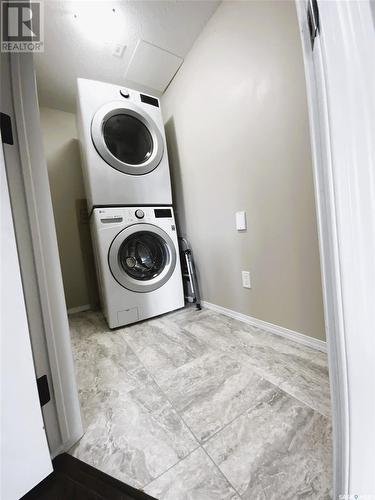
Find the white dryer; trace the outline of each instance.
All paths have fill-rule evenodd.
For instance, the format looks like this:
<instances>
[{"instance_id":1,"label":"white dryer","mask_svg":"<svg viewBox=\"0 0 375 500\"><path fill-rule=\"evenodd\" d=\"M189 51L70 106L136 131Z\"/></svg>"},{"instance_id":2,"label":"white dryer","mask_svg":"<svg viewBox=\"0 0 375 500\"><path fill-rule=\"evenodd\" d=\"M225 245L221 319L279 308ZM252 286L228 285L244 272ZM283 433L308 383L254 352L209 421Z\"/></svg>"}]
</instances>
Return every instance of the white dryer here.
<instances>
[{"instance_id":1,"label":"white dryer","mask_svg":"<svg viewBox=\"0 0 375 500\"><path fill-rule=\"evenodd\" d=\"M168 312L184 306L184 298L177 237L173 211L171 207L144 207L115 207L94 209L90 220L101 299L103 311L110 328L114 328Z\"/></svg>"},{"instance_id":2,"label":"white dryer","mask_svg":"<svg viewBox=\"0 0 375 500\"><path fill-rule=\"evenodd\" d=\"M121 205L172 205L170 177L164 127L159 100L151 96L115 85L84 79L78 79L77 124L82 156L82 163L89 213L95 207Z\"/></svg>"}]
</instances>

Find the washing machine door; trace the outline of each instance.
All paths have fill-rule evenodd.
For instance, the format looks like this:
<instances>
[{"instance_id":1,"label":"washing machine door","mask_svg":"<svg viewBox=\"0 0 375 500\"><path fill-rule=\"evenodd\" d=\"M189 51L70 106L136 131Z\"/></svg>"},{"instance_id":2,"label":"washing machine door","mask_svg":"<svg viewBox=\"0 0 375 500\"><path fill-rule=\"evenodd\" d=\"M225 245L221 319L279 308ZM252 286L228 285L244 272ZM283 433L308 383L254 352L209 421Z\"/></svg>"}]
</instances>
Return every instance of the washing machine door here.
<instances>
[{"instance_id":1,"label":"washing machine door","mask_svg":"<svg viewBox=\"0 0 375 500\"><path fill-rule=\"evenodd\" d=\"M163 138L156 124L149 115L139 107L127 101L126 105L120 101L114 101L103 106L95 113L91 125L91 134L94 145L98 153L108 165L124 173L134 175L144 175L155 169L159 164L162 158L164 150Z\"/></svg>"},{"instance_id":2,"label":"washing machine door","mask_svg":"<svg viewBox=\"0 0 375 500\"><path fill-rule=\"evenodd\" d=\"M165 284L171 276L176 266L176 251L174 243L167 233L160 228L151 224L143 223L141 224L135 224L124 229L116 236L111 245L108 256L109 266L112 274L119 284L129 290L137 292L148 292L156 290Z\"/></svg>"}]
</instances>

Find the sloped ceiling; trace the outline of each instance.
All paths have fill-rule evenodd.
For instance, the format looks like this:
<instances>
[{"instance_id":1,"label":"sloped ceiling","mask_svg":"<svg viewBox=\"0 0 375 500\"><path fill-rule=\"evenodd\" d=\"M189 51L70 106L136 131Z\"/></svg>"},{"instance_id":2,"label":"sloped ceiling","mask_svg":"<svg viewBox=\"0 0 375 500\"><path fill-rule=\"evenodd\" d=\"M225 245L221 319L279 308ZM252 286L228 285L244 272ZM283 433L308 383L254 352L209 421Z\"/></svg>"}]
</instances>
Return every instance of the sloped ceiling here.
<instances>
[{"instance_id":1,"label":"sloped ceiling","mask_svg":"<svg viewBox=\"0 0 375 500\"><path fill-rule=\"evenodd\" d=\"M133 0L73 1L45 0L45 52L34 55L37 78L40 105L53 108L74 112L75 108L76 82L77 77L93 79L121 85L135 87L155 95L161 94L200 33L220 2L211 0L202 1L196 0L153 0L149 1ZM131 60L133 65L144 68L150 67L151 75L146 71L128 72L143 81L130 81L126 78ZM166 51L172 55L167 64L154 65L152 59L162 58ZM154 51L135 51L144 42L162 50L158 53ZM134 57L149 57L151 60L134 60ZM151 81L155 88L149 87Z\"/></svg>"}]
</instances>

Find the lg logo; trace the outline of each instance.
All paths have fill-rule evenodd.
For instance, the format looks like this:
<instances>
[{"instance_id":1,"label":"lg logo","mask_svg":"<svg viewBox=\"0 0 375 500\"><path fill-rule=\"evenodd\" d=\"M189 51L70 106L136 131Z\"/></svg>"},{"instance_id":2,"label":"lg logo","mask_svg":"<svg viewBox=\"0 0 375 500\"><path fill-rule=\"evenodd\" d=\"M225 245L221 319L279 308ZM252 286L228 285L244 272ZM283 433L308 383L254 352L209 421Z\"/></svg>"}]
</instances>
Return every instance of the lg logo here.
<instances>
[{"instance_id":1,"label":"lg logo","mask_svg":"<svg viewBox=\"0 0 375 500\"><path fill-rule=\"evenodd\" d=\"M39 2L17 1L1 1L2 18L1 29L1 45L2 51L22 52L39 51L43 51L43 9L43 5Z\"/></svg>"}]
</instances>

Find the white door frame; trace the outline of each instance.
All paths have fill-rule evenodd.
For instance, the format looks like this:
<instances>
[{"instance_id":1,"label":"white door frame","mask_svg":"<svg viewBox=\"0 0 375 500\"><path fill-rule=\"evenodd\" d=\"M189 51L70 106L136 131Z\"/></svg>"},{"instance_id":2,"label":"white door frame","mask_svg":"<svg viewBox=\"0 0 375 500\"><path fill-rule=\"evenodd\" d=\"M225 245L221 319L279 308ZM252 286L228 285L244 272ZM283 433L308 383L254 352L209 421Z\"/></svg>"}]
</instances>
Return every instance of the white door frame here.
<instances>
[{"instance_id":1,"label":"white door frame","mask_svg":"<svg viewBox=\"0 0 375 500\"><path fill-rule=\"evenodd\" d=\"M29 53L20 54L12 53L10 59L11 81L17 138L30 228L45 332L39 332L43 338L39 341L46 344L50 364L54 395L61 438L60 446L50 450L52 457L68 449L83 435L83 430L72 353L68 320L62 278L50 191L47 169L41 133L40 119L33 60L33 55Z\"/></svg>"},{"instance_id":2,"label":"white door frame","mask_svg":"<svg viewBox=\"0 0 375 500\"><path fill-rule=\"evenodd\" d=\"M375 11L371 12L370 1L318 1L320 31L312 49L306 14L309 0L295 0L301 33L305 67L312 147L324 301L332 402L334 453L334 487L333 498L375 498L375 334L375 72L374 65L375 43Z\"/></svg>"}]
</instances>

